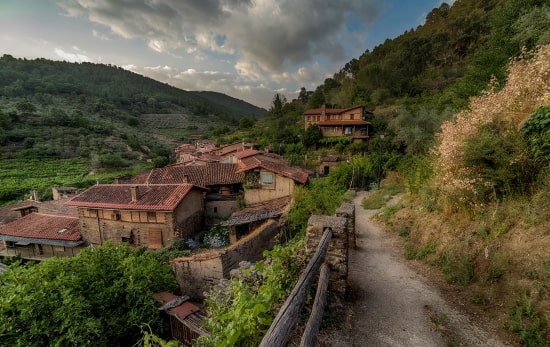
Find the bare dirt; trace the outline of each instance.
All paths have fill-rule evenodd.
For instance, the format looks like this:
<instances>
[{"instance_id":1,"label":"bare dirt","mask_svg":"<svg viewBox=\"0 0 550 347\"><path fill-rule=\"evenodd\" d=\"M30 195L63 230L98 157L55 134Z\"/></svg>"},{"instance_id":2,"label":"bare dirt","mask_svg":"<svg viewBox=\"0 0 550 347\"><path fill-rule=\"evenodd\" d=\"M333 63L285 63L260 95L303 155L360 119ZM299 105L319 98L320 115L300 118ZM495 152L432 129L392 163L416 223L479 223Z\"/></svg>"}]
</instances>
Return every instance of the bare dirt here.
<instances>
[{"instance_id":1,"label":"bare dirt","mask_svg":"<svg viewBox=\"0 0 550 347\"><path fill-rule=\"evenodd\" d=\"M338 311L341 319L338 328L325 330L319 337L318 341L321 346L420 346L424 347L435 346L517 346L504 336L495 322L469 312L456 289L449 288L434 271L419 262L404 260L401 239L396 235L385 230L384 226L376 222L372 218L379 210L366 210L361 207L361 201L366 193L361 191L354 200L356 207L356 221L357 247L349 252L349 297ZM389 203L396 203L400 197L392 199Z\"/></svg>"}]
</instances>

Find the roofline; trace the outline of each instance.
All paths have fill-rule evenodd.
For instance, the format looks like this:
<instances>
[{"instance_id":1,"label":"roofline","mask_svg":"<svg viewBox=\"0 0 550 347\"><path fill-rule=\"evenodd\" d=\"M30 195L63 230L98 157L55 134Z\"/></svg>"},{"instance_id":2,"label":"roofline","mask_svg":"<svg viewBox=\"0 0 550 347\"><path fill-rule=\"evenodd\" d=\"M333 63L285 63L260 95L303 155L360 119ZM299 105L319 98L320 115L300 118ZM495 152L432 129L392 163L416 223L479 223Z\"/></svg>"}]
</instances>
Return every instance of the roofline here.
<instances>
[{"instance_id":1,"label":"roofline","mask_svg":"<svg viewBox=\"0 0 550 347\"><path fill-rule=\"evenodd\" d=\"M0 240L15 242L26 242L36 244L42 244L55 246L72 247L76 247L86 242L82 238L77 241L62 240L54 239L30 238L17 236L5 235L0 234Z\"/></svg>"}]
</instances>

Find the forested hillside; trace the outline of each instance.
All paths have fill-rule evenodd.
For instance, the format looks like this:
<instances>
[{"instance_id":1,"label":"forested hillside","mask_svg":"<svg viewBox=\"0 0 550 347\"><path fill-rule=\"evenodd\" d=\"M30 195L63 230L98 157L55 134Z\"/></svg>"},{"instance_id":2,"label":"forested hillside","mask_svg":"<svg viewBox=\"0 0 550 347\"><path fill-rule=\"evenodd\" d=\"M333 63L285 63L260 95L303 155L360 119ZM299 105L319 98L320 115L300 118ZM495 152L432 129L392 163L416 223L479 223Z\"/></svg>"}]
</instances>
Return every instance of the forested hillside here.
<instances>
[{"instance_id":1,"label":"forested hillside","mask_svg":"<svg viewBox=\"0 0 550 347\"><path fill-rule=\"evenodd\" d=\"M350 158L331 176L332 184L362 188L375 185L379 176L392 172L391 179L401 178L408 193L402 204L383 210L379 217L395 232L403 237L406 258L426 262L448 283L455 299L476 315L492 322L497 328L515 334L510 338L525 346L550 346L550 223L550 4L541 0L456 0L453 6L443 4L428 14L426 23L382 44L354 59L313 91L302 90L295 100L289 101L282 95L276 95L269 113L250 130L242 129L232 136L251 139L283 154L293 162L313 168L318 164L317 158L326 154L338 154ZM322 106L340 108L365 104L375 115L368 118L374 131L368 145L322 139L313 127L303 130L303 110Z\"/></svg>"},{"instance_id":2,"label":"forested hillside","mask_svg":"<svg viewBox=\"0 0 550 347\"><path fill-rule=\"evenodd\" d=\"M97 180L108 181L116 176L129 175L147 167L166 165L172 158L174 148L191 137L212 137L220 133L226 133L237 127L241 118L253 119L262 114L265 110L228 96L184 91L114 66L86 63L71 63L38 59L34 60L18 59L8 55L0 57L0 159L2 186L0 190L0 201L19 199L31 189L38 189L42 195L47 193L52 185L67 185L86 186ZM96 176L89 176L89 172L95 172Z\"/></svg>"}]
</instances>

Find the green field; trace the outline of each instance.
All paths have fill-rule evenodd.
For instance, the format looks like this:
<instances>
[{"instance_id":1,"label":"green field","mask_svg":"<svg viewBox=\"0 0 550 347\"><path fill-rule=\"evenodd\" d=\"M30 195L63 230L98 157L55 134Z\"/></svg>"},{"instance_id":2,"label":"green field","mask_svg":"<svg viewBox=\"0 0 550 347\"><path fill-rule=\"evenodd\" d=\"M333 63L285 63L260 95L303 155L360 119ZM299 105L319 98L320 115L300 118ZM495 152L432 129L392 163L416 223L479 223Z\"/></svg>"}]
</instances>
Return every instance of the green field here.
<instances>
[{"instance_id":1,"label":"green field","mask_svg":"<svg viewBox=\"0 0 550 347\"><path fill-rule=\"evenodd\" d=\"M88 187L98 181L101 183L111 183L115 177L122 177L131 175L130 170L120 171L113 171L91 174L89 171L89 161L81 158L59 159L5 159L0 161L0 206L17 200L21 200L29 197L31 190L37 190L41 199L48 199L51 195L51 188L55 186L70 186L82 188Z\"/></svg>"}]
</instances>

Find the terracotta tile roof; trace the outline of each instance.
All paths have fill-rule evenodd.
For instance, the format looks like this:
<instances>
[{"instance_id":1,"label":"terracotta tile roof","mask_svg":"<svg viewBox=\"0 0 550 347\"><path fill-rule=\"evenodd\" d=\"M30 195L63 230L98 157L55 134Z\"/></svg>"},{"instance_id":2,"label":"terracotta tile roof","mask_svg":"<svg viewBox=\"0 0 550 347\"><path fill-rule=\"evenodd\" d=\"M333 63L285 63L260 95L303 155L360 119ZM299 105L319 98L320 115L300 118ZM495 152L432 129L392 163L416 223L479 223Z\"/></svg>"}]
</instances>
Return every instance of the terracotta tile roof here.
<instances>
[{"instance_id":1,"label":"terracotta tile roof","mask_svg":"<svg viewBox=\"0 0 550 347\"><path fill-rule=\"evenodd\" d=\"M324 108L325 115L326 114L341 114L348 111L356 109L361 109L365 112L371 114L373 113L369 111L364 108L364 106L360 105L359 106L355 106L346 108ZM317 108L315 109L309 109L304 112L304 115L319 115L323 113L323 108Z\"/></svg>"},{"instance_id":2,"label":"terracotta tile roof","mask_svg":"<svg viewBox=\"0 0 550 347\"><path fill-rule=\"evenodd\" d=\"M237 173L239 168L237 164L221 163L208 163L205 165L193 165L185 166L181 163L151 170L147 175L141 175L137 176L129 183L144 184L148 182L151 184L181 184L186 182L197 186L206 187L216 185L238 184L243 182L244 178L244 173Z\"/></svg>"},{"instance_id":3,"label":"terracotta tile roof","mask_svg":"<svg viewBox=\"0 0 550 347\"><path fill-rule=\"evenodd\" d=\"M260 154L243 159L239 164L240 168L238 172L244 172L258 168L262 168L292 179L293 180L303 184L307 183L309 176L309 172L301 168L287 165L284 161L265 155Z\"/></svg>"},{"instance_id":4,"label":"terracotta tile roof","mask_svg":"<svg viewBox=\"0 0 550 347\"><path fill-rule=\"evenodd\" d=\"M162 308L167 307L166 312L171 315L175 316L181 320L183 320L193 313L200 311L199 307L186 300L189 297L179 297L169 292L158 292L153 294L153 298L159 301L163 306Z\"/></svg>"},{"instance_id":5,"label":"terracotta tile roof","mask_svg":"<svg viewBox=\"0 0 550 347\"><path fill-rule=\"evenodd\" d=\"M337 162L347 160L344 158L342 158L336 155L328 155L320 159L321 162Z\"/></svg>"},{"instance_id":6,"label":"terracotta tile roof","mask_svg":"<svg viewBox=\"0 0 550 347\"><path fill-rule=\"evenodd\" d=\"M252 223L253 222L279 217L286 211L290 203L290 197L284 197L248 206L242 210L235 213L227 220L220 224L224 226L232 226Z\"/></svg>"},{"instance_id":7,"label":"terracotta tile roof","mask_svg":"<svg viewBox=\"0 0 550 347\"><path fill-rule=\"evenodd\" d=\"M169 211L173 211L182 201L189 192L194 188L201 189L200 187L195 187L191 184L155 184L143 185L121 184L115 184L111 185L96 185L92 187L68 201L66 204L70 206L109 209L132 210ZM137 188L137 200L133 203L131 190L135 185Z\"/></svg>"},{"instance_id":8,"label":"terracotta tile roof","mask_svg":"<svg viewBox=\"0 0 550 347\"><path fill-rule=\"evenodd\" d=\"M42 203L39 201L29 199L16 203L15 205L11 206L11 210L13 211L17 211L31 207L37 207Z\"/></svg>"},{"instance_id":9,"label":"terracotta tile roof","mask_svg":"<svg viewBox=\"0 0 550 347\"><path fill-rule=\"evenodd\" d=\"M237 164L223 163L211 163L201 166L186 166L183 172L187 175L189 183L206 187L216 185L241 184L244 180L244 173L238 171L239 168Z\"/></svg>"},{"instance_id":10,"label":"terracotta tile roof","mask_svg":"<svg viewBox=\"0 0 550 347\"><path fill-rule=\"evenodd\" d=\"M52 214L68 216L78 217L78 209L73 206L68 206L64 203L68 201L72 198L62 198L64 199L46 201L42 201L40 205L38 205L38 212L48 214Z\"/></svg>"},{"instance_id":11,"label":"terracotta tile roof","mask_svg":"<svg viewBox=\"0 0 550 347\"><path fill-rule=\"evenodd\" d=\"M371 123L367 121L361 120L331 120L327 121L320 121L315 123L319 126L340 126L340 125L344 126L349 125L347 126L358 125L370 125Z\"/></svg>"},{"instance_id":12,"label":"terracotta tile roof","mask_svg":"<svg viewBox=\"0 0 550 347\"><path fill-rule=\"evenodd\" d=\"M31 213L8 224L0 226L0 239L11 241L16 241L17 238L65 241L82 241L82 237L79 231L79 222L77 217L54 215L39 213Z\"/></svg>"},{"instance_id":13,"label":"terracotta tile roof","mask_svg":"<svg viewBox=\"0 0 550 347\"><path fill-rule=\"evenodd\" d=\"M260 153L259 151L252 149L248 149L241 151L237 152L234 154L236 158L241 159L243 159Z\"/></svg>"}]
</instances>

